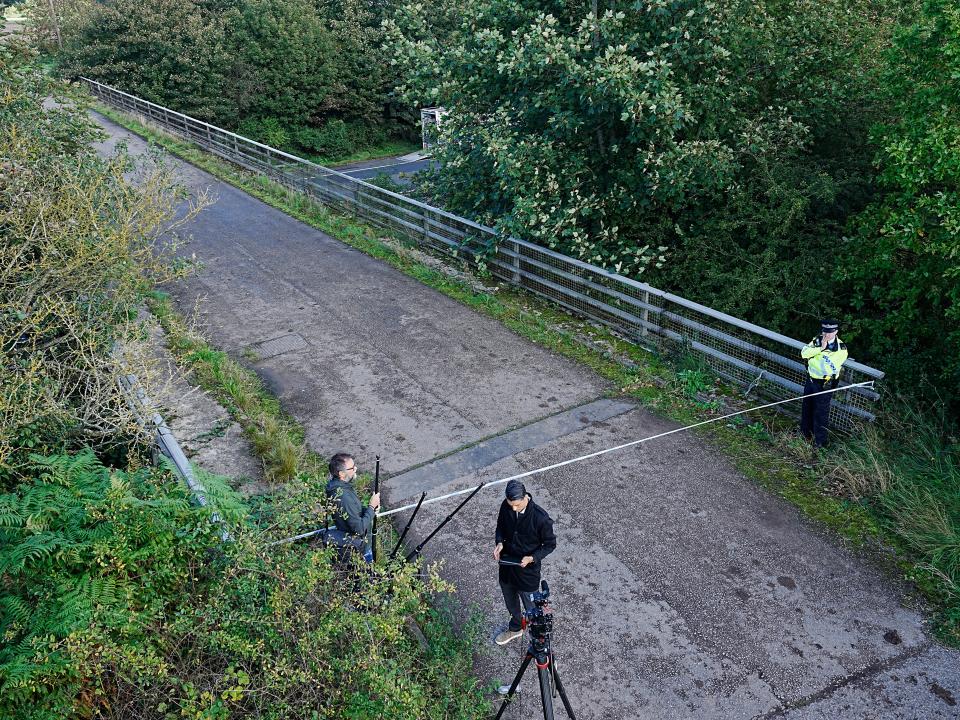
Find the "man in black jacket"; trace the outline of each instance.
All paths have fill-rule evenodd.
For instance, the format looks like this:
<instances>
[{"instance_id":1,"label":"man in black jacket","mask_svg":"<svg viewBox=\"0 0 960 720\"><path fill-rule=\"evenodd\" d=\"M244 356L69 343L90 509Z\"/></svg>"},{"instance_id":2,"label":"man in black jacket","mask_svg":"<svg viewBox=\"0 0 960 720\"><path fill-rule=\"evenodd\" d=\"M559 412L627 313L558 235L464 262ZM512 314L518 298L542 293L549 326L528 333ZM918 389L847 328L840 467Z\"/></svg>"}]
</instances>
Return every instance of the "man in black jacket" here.
<instances>
[{"instance_id":1,"label":"man in black jacket","mask_svg":"<svg viewBox=\"0 0 960 720\"><path fill-rule=\"evenodd\" d=\"M496 636L496 644L503 645L522 636L522 622L521 601L524 608L529 609L533 606L532 593L540 588L541 560L556 548L556 539L553 529L553 521L541 507L535 504L521 481L513 480L507 484L505 492L506 498L501 504L496 525L494 557L499 563L499 582L507 609L511 617L508 629Z\"/></svg>"},{"instance_id":2,"label":"man in black jacket","mask_svg":"<svg viewBox=\"0 0 960 720\"><path fill-rule=\"evenodd\" d=\"M372 495L368 507L363 507L352 484L356 477L356 462L353 456L347 453L338 453L331 458L328 465L331 476L326 487L327 497L331 499L335 507L333 518L335 527L348 535L360 538L362 543L361 551L366 562L372 562L372 551L371 546L373 517L380 504L379 492Z\"/></svg>"}]
</instances>

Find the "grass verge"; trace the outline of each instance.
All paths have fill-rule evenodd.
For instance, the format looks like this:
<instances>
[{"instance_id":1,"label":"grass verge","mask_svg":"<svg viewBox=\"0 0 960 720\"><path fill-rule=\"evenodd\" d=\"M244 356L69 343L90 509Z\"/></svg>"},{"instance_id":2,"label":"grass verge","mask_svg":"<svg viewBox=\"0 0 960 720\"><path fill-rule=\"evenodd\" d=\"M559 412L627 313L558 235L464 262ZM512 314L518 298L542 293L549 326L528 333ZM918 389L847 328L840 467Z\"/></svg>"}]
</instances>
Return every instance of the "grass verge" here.
<instances>
[{"instance_id":1,"label":"grass verge","mask_svg":"<svg viewBox=\"0 0 960 720\"><path fill-rule=\"evenodd\" d=\"M812 459L806 447L782 416L767 415L750 420L720 423L695 430L725 454L743 474L797 506L804 515L830 529L912 584L933 607L936 633L948 643L960 646L960 475L959 446L921 416L925 432L904 425L866 432L862 437L838 443L838 451L829 457ZM100 105L98 109L112 120L238 188L484 314L497 319L519 335L587 366L616 385L619 394L633 397L648 408L683 424L749 407L732 389L717 382L690 381L705 373L686 358L660 358L600 328L578 320L526 294L479 285L461 272L445 271L414 248L345 216L338 215L266 178L247 173L191 145ZM885 486L877 486L874 473L894 478ZM864 494L851 493L854 482L868 489ZM942 469L947 473L944 479L932 481ZM705 388L713 399L702 400ZM922 435L922 443L910 442Z\"/></svg>"},{"instance_id":2,"label":"grass verge","mask_svg":"<svg viewBox=\"0 0 960 720\"><path fill-rule=\"evenodd\" d=\"M399 139L390 139L374 147L359 150L344 156L335 157L319 156L303 156L312 161L325 166L332 166L398 156L405 155L422 149L422 145L411 141Z\"/></svg>"},{"instance_id":3,"label":"grass verge","mask_svg":"<svg viewBox=\"0 0 960 720\"><path fill-rule=\"evenodd\" d=\"M299 471L321 471L323 464L319 457L303 450L304 431L295 421L283 412L278 401L265 390L258 376L222 351L212 347L173 310L168 296L160 292L151 292L147 298L147 305L165 331L170 349L182 364L192 372L198 384L213 395L241 425L255 452L263 463L265 479L269 482L283 482L293 479Z\"/></svg>"}]
</instances>

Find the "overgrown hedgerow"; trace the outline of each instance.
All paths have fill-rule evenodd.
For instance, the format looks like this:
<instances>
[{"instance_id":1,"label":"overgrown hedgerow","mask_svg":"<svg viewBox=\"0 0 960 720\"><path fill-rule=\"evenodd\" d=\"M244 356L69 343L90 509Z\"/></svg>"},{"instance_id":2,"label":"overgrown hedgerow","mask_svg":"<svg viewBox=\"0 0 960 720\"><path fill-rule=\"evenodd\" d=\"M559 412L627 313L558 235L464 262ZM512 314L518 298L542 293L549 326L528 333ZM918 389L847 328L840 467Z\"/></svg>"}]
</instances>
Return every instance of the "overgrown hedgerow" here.
<instances>
[{"instance_id":1,"label":"overgrown hedgerow","mask_svg":"<svg viewBox=\"0 0 960 720\"><path fill-rule=\"evenodd\" d=\"M223 542L211 509L194 506L182 486L164 471L144 469L126 473L106 468L88 451L73 456L35 457L36 478L0 501L0 716L28 720L75 718L331 718L476 718L486 707L470 674L469 632L458 635L425 604L422 584L411 565L375 570L338 569L328 550L298 545L267 546L269 538L303 527L305 506L321 513L313 502L323 481L306 477L273 511L269 536L244 522L245 507L220 478L203 475L208 497L230 527L234 542ZM409 615L421 619L431 645L423 650L404 629ZM441 582L431 574L427 586L439 590Z\"/></svg>"}]
</instances>

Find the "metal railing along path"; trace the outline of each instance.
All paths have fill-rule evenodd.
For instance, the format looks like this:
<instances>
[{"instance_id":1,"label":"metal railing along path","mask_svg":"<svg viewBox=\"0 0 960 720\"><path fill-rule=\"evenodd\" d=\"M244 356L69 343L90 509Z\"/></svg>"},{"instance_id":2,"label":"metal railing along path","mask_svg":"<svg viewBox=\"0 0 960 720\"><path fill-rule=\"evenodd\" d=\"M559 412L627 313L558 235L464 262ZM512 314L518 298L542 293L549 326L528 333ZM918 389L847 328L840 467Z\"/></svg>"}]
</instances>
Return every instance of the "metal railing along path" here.
<instances>
[{"instance_id":1,"label":"metal railing along path","mask_svg":"<svg viewBox=\"0 0 960 720\"><path fill-rule=\"evenodd\" d=\"M471 261L482 261L496 279L544 298L576 315L612 329L629 340L664 352L689 351L703 360L718 376L777 400L801 393L807 372L798 352L805 342L794 339L519 238L503 236L494 229L298 157L83 77L95 98L192 142L200 147L246 169L263 174L326 205L403 236L429 249ZM874 403L880 396L870 388L849 386L883 378L885 373L850 359L844 366L843 386L831 408L832 425L845 428L858 419L874 420Z\"/></svg>"},{"instance_id":2,"label":"metal railing along path","mask_svg":"<svg viewBox=\"0 0 960 720\"><path fill-rule=\"evenodd\" d=\"M185 484L198 504L204 507L208 505L205 487L197 478L189 461L163 417L152 409L152 404L140 385L137 376L130 374L122 374L118 381L127 403L141 427L154 432L157 450L168 459L173 470ZM221 526L221 540L232 541L232 537L215 510L211 515L211 520Z\"/></svg>"}]
</instances>

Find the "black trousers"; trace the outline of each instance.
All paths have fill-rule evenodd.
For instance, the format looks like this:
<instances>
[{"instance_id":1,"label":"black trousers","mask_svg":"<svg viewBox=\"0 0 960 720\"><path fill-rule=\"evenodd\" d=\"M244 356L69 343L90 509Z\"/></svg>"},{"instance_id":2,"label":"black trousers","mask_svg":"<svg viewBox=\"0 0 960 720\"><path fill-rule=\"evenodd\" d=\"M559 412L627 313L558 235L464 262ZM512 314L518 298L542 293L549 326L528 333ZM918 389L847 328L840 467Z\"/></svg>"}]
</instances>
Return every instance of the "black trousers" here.
<instances>
[{"instance_id":1,"label":"black trousers","mask_svg":"<svg viewBox=\"0 0 960 720\"><path fill-rule=\"evenodd\" d=\"M524 609L528 610L533 608L532 592L523 591L511 583L501 580L499 584L502 591L506 607L511 617L509 625L509 629L516 632L522 628L522 620L521 601Z\"/></svg>"},{"instance_id":2,"label":"black trousers","mask_svg":"<svg viewBox=\"0 0 960 720\"><path fill-rule=\"evenodd\" d=\"M804 387L804 397L802 403L801 421L800 426L801 432L806 439L813 440L815 447L824 447L828 441L829 413L832 393L807 397L808 395L831 389L832 385L829 380L819 380L808 377Z\"/></svg>"}]
</instances>

